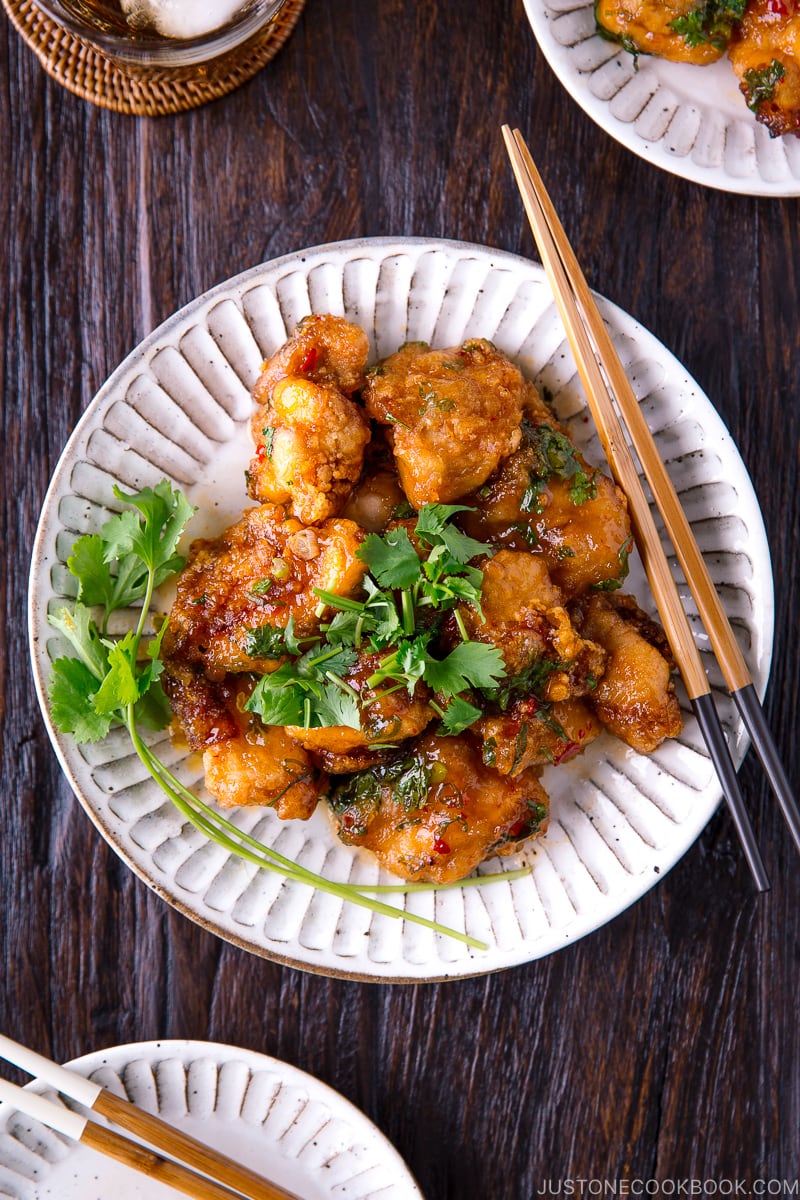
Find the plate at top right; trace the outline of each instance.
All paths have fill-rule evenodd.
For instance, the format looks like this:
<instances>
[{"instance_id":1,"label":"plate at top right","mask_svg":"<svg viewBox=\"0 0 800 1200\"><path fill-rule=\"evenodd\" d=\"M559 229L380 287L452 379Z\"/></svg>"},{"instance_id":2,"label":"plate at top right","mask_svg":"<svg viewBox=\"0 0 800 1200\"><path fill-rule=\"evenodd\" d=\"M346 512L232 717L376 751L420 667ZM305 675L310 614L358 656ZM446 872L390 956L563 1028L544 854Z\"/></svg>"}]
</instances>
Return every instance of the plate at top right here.
<instances>
[{"instance_id":1,"label":"plate at top right","mask_svg":"<svg viewBox=\"0 0 800 1200\"><path fill-rule=\"evenodd\" d=\"M725 57L710 66L676 63L641 55L636 66L633 56L597 34L592 0L522 0L540 49L563 86L594 122L632 152L660 168L697 184L743 195L786 197L800 195L800 138L790 135L773 139L746 106L731 65Z\"/></svg>"}]
</instances>

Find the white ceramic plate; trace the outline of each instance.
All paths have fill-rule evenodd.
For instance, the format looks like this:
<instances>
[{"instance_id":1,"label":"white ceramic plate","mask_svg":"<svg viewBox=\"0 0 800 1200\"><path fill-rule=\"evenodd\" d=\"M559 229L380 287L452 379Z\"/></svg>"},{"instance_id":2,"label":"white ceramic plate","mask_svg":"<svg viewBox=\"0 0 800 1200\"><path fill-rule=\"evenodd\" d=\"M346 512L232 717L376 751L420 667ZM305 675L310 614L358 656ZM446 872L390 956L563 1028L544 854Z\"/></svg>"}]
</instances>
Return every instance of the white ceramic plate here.
<instances>
[{"instance_id":1,"label":"white ceramic plate","mask_svg":"<svg viewBox=\"0 0 800 1200\"><path fill-rule=\"evenodd\" d=\"M358 1109L330 1088L300 1070L262 1054L212 1043L185 1041L164 1041L124 1045L88 1055L68 1064L72 1069L240 1162L306 1200L325 1200L345 1196L360 1200L422 1200L422 1194L394 1147ZM27 1116L0 1105L0 1200L133 1200L178 1200L179 1193L52 1132Z\"/></svg>"},{"instance_id":2,"label":"white ceramic plate","mask_svg":"<svg viewBox=\"0 0 800 1200\"><path fill-rule=\"evenodd\" d=\"M667 171L699 184L745 195L774 196L800 196L800 139L791 135L773 139L748 109L729 61L724 59L705 67L638 56L638 70L633 56L596 34L593 0L523 0L535 36L554 73L573 98L601 128L636 154Z\"/></svg>"},{"instance_id":3,"label":"white ceramic plate","mask_svg":"<svg viewBox=\"0 0 800 1200\"><path fill-rule=\"evenodd\" d=\"M64 563L76 535L99 528L114 508L113 483L134 490L168 475L199 508L189 534L214 533L238 517L246 501L243 472L249 456L250 391L262 362L309 311L341 313L365 327L378 357L415 338L446 346L480 334L492 340L545 388L595 462L601 460L543 269L515 256L466 244L405 239L352 241L308 250L253 269L200 297L157 329L114 373L90 405L63 454L45 501L34 553L30 591L30 626L36 683L50 736L75 792L106 839L152 888L190 917L240 946L311 971L377 980L431 979L485 973L545 955L601 925L642 895L689 847L715 810L721 792L692 718L680 737L644 759L604 734L580 760L544 775L553 806L547 839L489 865L491 871L531 864L532 874L515 882L404 896L396 902L489 943L480 952L402 920L376 915L247 866L206 841L184 822L139 765L121 729L101 744L80 748L52 728L45 694L52 658L69 651L46 622L73 587ZM603 301L604 312L742 642L757 685L765 687L771 652L773 603L768 549L758 506L737 449L707 398L664 347L620 310ZM334 834L324 804L309 822L282 822L269 810L241 810L239 824L308 867L338 880L377 881L379 873L370 853L342 846ZM191 786L202 787L201 763L172 745L166 733L156 739L158 751ZM730 706L724 710L736 756L745 752L742 730ZM653 610L638 565L634 564L629 590Z\"/></svg>"}]
</instances>

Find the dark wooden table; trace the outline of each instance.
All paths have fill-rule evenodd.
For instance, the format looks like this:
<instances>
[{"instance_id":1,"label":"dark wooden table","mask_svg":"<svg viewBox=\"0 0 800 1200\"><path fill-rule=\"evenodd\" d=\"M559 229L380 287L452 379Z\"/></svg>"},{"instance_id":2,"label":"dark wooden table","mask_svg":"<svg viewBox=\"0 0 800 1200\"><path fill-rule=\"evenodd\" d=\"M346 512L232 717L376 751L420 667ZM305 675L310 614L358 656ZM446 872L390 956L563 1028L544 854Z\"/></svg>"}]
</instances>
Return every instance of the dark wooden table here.
<instances>
[{"instance_id":1,"label":"dark wooden table","mask_svg":"<svg viewBox=\"0 0 800 1200\"><path fill-rule=\"evenodd\" d=\"M767 708L792 779L800 783L799 667L800 201L748 198L703 189L654 169L597 129L561 88L535 44L519 0L416 4L401 0L310 0L300 25L280 55L250 83L216 104L175 118L130 119L89 106L50 81L4 17L0 15L0 281L3 566L0 585L2 772L1 833L3 979L0 988L0 1028L61 1060L115 1043L162 1037L210 1038L265 1051L319 1076L366 1112L406 1157L428 1200L530 1197L547 1188L581 1196L656 1178L679 1196L698 1179L708 1195L734 1188L790 1195L800 1171L800 871L793 847L751 755L740 775L774 887L756 897L724 810L680 863L635 908L558 955L485 978L442 984L381 986L313 976L254 957L206 933L151 894L100 839L63 779L39 717L28 660L25 610L29 557L40 507L56 458L99 384L144 334L197 293L251 265L297 248L358 235L442 235L534 253L498 132L504 120L524 130L593 285L634 315L678 356L715 402L733 434L757 488L774 557L776 592L775 657Z\"/></svg>"}]
</instances>

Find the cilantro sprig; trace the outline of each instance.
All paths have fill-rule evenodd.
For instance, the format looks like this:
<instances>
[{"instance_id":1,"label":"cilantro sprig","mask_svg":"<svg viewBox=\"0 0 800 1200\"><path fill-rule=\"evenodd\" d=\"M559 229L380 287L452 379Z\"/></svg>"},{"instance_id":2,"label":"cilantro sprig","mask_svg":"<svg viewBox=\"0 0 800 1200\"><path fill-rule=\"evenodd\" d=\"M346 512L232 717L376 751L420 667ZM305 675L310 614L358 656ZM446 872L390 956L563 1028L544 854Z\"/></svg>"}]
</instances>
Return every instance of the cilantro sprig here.
<instances>
[{"instance_id":1,"label":"cilantro sprig","mask_svg":"<svg viewBox=\"0 0 800 1200\"><path fill-rule=\"evenodd\" d=\"M142 737L142 728L164 729L170 721L169 704L159 681L164 669L160 654L167 621L153 637L146 634L154 592L185 565L176 547L194 510L185 497L166 480L130 495L115 487L115 497L126 507L108 520L99 533L77 538L67 564L78 585L75 601L58 609L48 619L74 652L54 660L48 687L51 717L56 728L81 744L102 740L114 725L126 728L135 752L155 782L187 821L212 841L244 861L380 914L413 922L478 949L488 948L476 938L376 898L380 894L439 889L436 884L363 885L341 884L314 873L247 834L186 787ZM303 682L300 691L320 702L316 687L323 689L322 702L330 704L330 723L347 723L348 711L340 675L356 652L343 646L303 651L290 619L286 629L256 648L267 656L276 651L302 655L292 668ZM133 627L118 639L109 635L110 618L116 611L134 608ZM527 873L527 869L459 881L459 887L499 880L508 881ZM327 683L318 683L321 670Z\"/></svg>"},{"instance_id":2,"label":"cilantro sprig","mask_svg":"<svg viewBox=\"0 0 800 1200\"><path fill-rule=\"evenodd\" d=\"M458 512L469 511L464 505L427 504L418 511L412 537L406 525L398 524L382 534L369 533L357 553L370 569L364 580L364 599L359 600L316 588L322 608L332 608L336 613L298 659L261 678L246 705L266 722L299 725L307 729L341 724L361 729L360 708L395 688L404 687L411 696L421 681L442 699L446 707L437 707L445 735L461 732L481 716L480 710L462 700L450 711L465 689L494 689L506 675L502 654L496 646L469 639L458 605L466 601L480 614L482 570L470 565L471 559L491 553L491 547L464 534L451 520ZM272 656L294 655L300 650L290 630L289 639L277 628L251 630L253 647L267 646ZM343 677L361 653L381 654L380 666L366 679L366 697L362 697ZM442 658L435 654L435 642L445 616L451 612L463 641Z\"/></svg>"}]
</instances>

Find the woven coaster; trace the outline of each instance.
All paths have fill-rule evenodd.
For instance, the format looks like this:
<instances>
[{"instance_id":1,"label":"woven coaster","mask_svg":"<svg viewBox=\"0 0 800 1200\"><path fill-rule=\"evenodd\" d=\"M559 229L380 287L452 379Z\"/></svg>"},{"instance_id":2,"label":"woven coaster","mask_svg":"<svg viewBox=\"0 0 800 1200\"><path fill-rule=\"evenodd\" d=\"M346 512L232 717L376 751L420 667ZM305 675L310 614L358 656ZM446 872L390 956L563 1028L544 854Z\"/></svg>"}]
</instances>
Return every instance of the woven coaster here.
<instances>
[{"instance_id":1,"label":"woven coaster","mask_svg":"<svg viewBox=\"0 0 800 1200\"><path fill-rule=\"evenodd\" d=\"M227 94L252 77L280 50L294 28L305 5L305 0L288 0L274 19L274 26L265 38L221 80L216 82L200 81L176 83L136 79L126 75L95 48L65 30L41 12L31 0L1 0L9 19L27 45L33 50L47 73L71 92L92 103L121 113L152 116L172 114L196 107Z\"/></svg>"}]
</instances>

